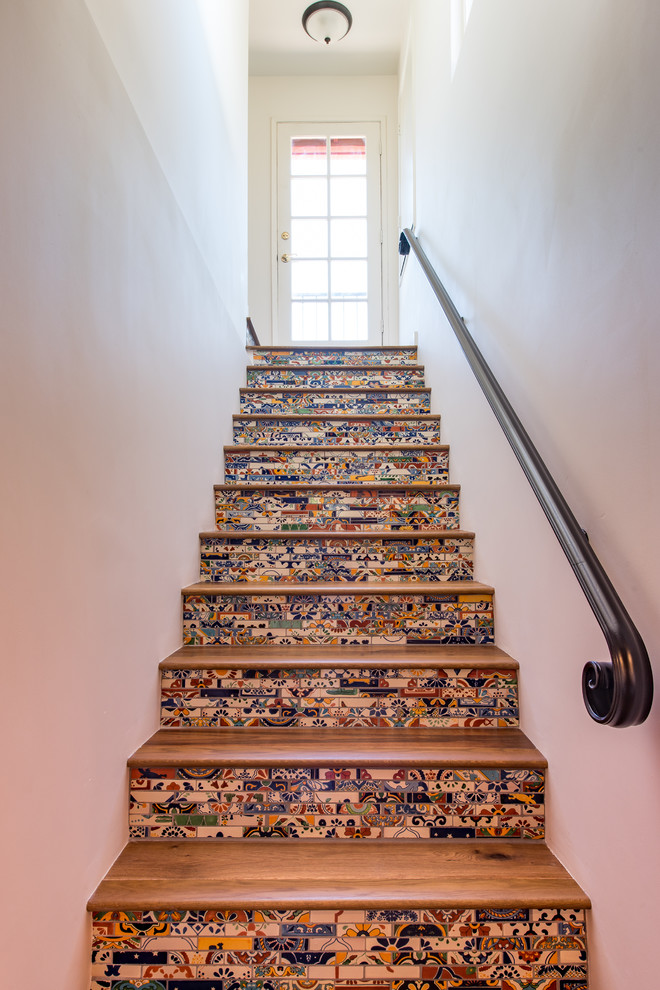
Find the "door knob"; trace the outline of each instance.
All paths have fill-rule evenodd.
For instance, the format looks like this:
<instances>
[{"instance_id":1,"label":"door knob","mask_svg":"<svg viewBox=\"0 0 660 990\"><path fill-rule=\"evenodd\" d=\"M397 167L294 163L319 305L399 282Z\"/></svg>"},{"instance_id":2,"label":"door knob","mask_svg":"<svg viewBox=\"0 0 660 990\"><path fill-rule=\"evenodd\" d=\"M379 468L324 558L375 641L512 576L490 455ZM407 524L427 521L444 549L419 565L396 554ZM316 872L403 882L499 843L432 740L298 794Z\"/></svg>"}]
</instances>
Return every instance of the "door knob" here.
<instances>
[{"instance_id":1,"label":"door knob","mask_svg":"<svg viewBox=\"0 0 660 990\"><path fill-rule=\"evenodd\" d=\"M285 253L284 252L281 256L281 260L285 263L289 263L290 259L295 256L293 254Z\"/></svg>"}]
</instances>

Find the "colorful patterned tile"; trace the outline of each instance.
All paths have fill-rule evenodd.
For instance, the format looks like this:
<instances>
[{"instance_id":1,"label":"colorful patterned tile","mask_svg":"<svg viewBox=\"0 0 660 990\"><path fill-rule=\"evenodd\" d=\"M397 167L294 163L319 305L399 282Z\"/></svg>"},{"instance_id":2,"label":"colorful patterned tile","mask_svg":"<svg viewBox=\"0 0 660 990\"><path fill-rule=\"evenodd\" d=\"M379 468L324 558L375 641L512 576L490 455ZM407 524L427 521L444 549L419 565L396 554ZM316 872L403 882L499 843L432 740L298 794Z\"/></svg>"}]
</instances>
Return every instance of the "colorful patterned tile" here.
<instances>
[{"instance_id":1,"label":"colorful patterned tile","mask_svg":"<svg viewBox=\"0 0 660 990\"><path fill-rule=\"evenodd\" d=\"M298 365L308 367L323 365L361 366L366 365L375 365L379 366L413 364L417 363L417 349L413 347L367 348L350 347L344 348L333 348L329 347L319 348L292 347L290 348L259 348L251 351L253 361L255 365L283 366Z\"/></svg>"},{"instance_id":2,"label":"colorful patterned tile","mask_svg":"<svg viewBox=\"0 0 660 990\"><path fill-rule=\"evenodd\" d=\"M469 537L412 537L397 539L371 538L283 536L279 538L261 538L252 535L248 537L222 538L203 537L201 541L201 580L228 582L263 581L267 582L286 581L304 582L317 581L428 581L471 580L473 576L473 540Z\"/></svg>"},{"instance_id":3,"label":"colorful patterned tile","mask_svg":"<svg viewBox=\"0 0 660 990\"><path fill-rule=\"evenodd\" d=\"M361 531L379 529L409 531L431 529L459 529L459 493L457 489L434 488L412 491L393 487L389 490L357 488L296 488L289 491L243 490L238 487L234 490L216 489L216 525L218 529L306 531Z\"/></svg>"},{"instance_id":4,"label":"colorful patterned tile","mask_svg":"<svg viewBox=\"0 0 660 990\"><path fill-rule=\"evenodd\" d=\"M365 447L360 449L344 450L340 448L282 449L271 448L243 450L225 448L225 481L230 484L251 483L314 483L318 484L343 483L358 483L427 484L448 482L448 448L421 447L416 449L401 449L390 447L379 450Z\"/></svg>"},{"instance_id":5,"label":"colorful patterned tile","mask_svg":"<svg viewBox=\"0 0 660 990\"><path fill-rule=\"evenodd\" d=\"M184 645L276 645L303 644L372 645L388 643L435 643L449 645L473 645L493 642L492 595L457 593L450 594L346 594L236 595L192 594L183 596Z\"/></svg>"},{"instance_id":6,"label":"colorful patterned tile","mask_svg":"<svg viewBox=\"0 0 660 990\"><path fill-rule=\"evenodd\" d=\"M263 671L246 669L162 670L161 707L162 725L170 727L194 727L279 725L283 726L331 724L340 728L366 724L375 728L398 727L501 727L518 725L517 671L509 669L438 668L411 670L316 668L297 670L288 668Z\"/></svg>"},{"instance_id":7,"label":"colorful patterned tile","mask_svg":"<svg viewBox=\"0 0 660 990\"><path fill-rule=\"evenodd\" d=\"M397 444L438 444L440 440L440 418L420 419L409 416L405 418L389 419L338 419L330 417L317 418L307 417L300 420L253 418L235 418L233 424L233 440L235 444L324 446L322 445L358 445L391 446Z\"/></svg>"},{"instance_id":8,"label":"colorful patterned tile","mask_svg":"<svg viewBox=\"0 0 660 990\"><path fill-rule=\"evenodd\" d=\"M313 416L322 413L365 415L412 414L430 414L430 389L397 389L389 391L363 390L330 391L326 390L249 390L241 389L240 412L246 414L288 414Z\"/></svg>"},{"instance_id":9,"label":"colorful patterned tile","mask_svg":"<svg viewBox=\"0 0 660 990\"><path fill-rule=\"evenodd\" d=\"M131 838L258 838L262 837L305 838L516 838L541 839L544 834L544 771L529 769L509 769L349 768L335 767L285 771L278 768L196 768L150 767L131 769L129 824Z\"/></svg>"},{"instance_id":10,"label":"colorful patterned tile","mask_svg":"<svg viewBox=\"0 0 660 990\"><path fill-rule=\"evenodd\" d=\"M332 367L261 367L253 366L247 368L247 386L253 388L313 388L317 389L340 388L373 388L381 390L424 386L424 370L417 367L345 367L340 366Z\"/></svg>"},{"instance_id":11,"label":"colorful patterned tile","mask_svg":"<svg viewBox=\"0 0 660 990\"><path fill-rule=\"evenodd\" d=\"M483 988L505 990L586 990L587 978L585 912L568 909L519 909L514 912L489 912L470 910L367 910L197 911L173 910L166 912L147 911L94 913L93 922L92 990L224 990L391 990L479 990Z\"/></svg>"}]
</instances>

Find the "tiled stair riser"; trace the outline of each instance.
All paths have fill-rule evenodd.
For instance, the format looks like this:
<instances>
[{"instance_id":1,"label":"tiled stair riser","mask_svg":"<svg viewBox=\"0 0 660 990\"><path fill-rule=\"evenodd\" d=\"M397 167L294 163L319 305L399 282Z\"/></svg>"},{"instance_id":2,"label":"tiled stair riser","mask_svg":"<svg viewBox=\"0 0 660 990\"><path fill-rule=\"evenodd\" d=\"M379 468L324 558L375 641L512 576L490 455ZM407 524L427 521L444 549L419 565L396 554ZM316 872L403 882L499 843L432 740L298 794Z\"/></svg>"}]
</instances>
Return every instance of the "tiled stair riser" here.
<instances>
[{"instance_id":1,"label":"tiled stair riser","mask_svg":"<svg viewBox=\"0 0 660 990\"><path fill-rule=\"evenodd\" d=\"M263 419L236 419L233 425L233 443L249 445L253 444L276 445L280 444L323 445L359 445L390 446L394 444L438 444L440 440L440 419L436 418L430 422L414 418L382 420L372 419L363 420L353 419L343 420L328 418L316 419L309 417L301 421L281 419L270 421Z\"/></svg>"},{"instance_id":2,"label":"tiled stair riser","mask_svg":"<svg viewBox=\"0 0 660 990\"><path fill-rule=\"evenodd\" d=\"M493 620L492 597L466 594L410 595L391 594L309 595L214 595L210 593L206 595L185 595L183 607L183 645L264 645L315 644L360 645L434 643L449 645L473 645L493 642Z\"/></svg>"},{"instance_id":3,"label":"tiled stair riser","mask_svg":"<svg viewBox=\"0 0 660 990\"><path fill-rule=\"evenodd\" d=\"M533 769L454 768L450 769L364 767L360 768L200 768L152 767L131 769L129 826L131 838L373 838L543 838L544 771Z\"/></svg>"},{"instance_id":4,"label":"tiled stair riser","mask_svg":"<svg viewBox=\"0 0 660 990\"><path fill-rule=\"evenodd\" d=\"M430 414L430 390L409 390L399 389L388 392L372 391L323 391L301 392L291 391L241 392L240 411L246 414L306 414L312 416L320 414L386 415L391 414Z\"/></svg>"},{"instance_id":5,"label":"tiled stair riser","mask_svg":"<svg viewBox=\"0 0 660 990\"><path fill-rule=\"evenodd\" d=\"M173 907L167 912L137 911L93 914L93 990L245 990L450 990L587 990L585 911L562 908L467 910L434 908L376 910L330 909L187 911Z\"/></svg>"},{"instance_id":6,"label":"tiled stair riser","mask_svg":"<svg viewBox=\"0 0 660 990\"><path fill-rule=\"evenodd\" d=\"M460 538L371 539L283 537L279 539L251 538L203 538L201 542L201 580L226 581L289 581L304 582L341 580L345 581L456 580L471 580L473 576L473 541L470 537Z\"/></svg>"},{"instance_id":7,"label":"tiled stair riser","mask_svg":"<svg viewBox=\"0 0 660 990\"><path fill-rule=\"evenodd\" d=\"M417 364L417 349L412 347L385 349L330 349L285 348L278 350L265 348L251 351L254 365L280 366L297 365L308 367L328 365L357 366L370 365L379 366Z\"/></svg>"},{"instance_id":8,"label":"tiled stair riser","mask_svg":"<svg viewBox=\"0 0 660 990\"><path fill-rule=\"evenodd\" d=\"M371 529L402 530L410 531L424 529L459 529L459 493L457 489L443 490L431 488L424 492L393 489L389 491L362 489L297 489L289 492L273 491L241 491L238 487L236 491L216 490L216 525L218 529L305 531L363 531Z\"/></svg>"},{"instance_id":9,"label":"tiled stair riser","mask_svg":"<svg viewBox=\"0 0 660 990\"><path fill-rule=\"evenodd\" d=\"M414 367L375 367L367 368L353 367L320 368L301 367L297 368L271 367L247 367L247 388L312 388L316 389L345 388L388 390L425 386L423 369Z\"/></svg>"},{"instance_id":10,"label":"tiled stair riser","mask_svg":"<svg viewBox=\"0 0 660 990\"><path fill-rule=\"evenodd\" d=\"M391 483L396 484L448 482L448 452L446 448L435 450L430 449L406 450L391 448L343 451L339 449L279 450L264 447L263 450L254 449L246 451L225 450L225 479L227 483L313 483L320 484L339 483Z\"/></svg>"},{"instance_id":11,"label":"tiled stair riser","mask_svg":"<svg viewBox=\"0 0 660 990\"><path fill-rule=\"evenodd\" d=\"M209 668L201 670L163 669L161 683L161 724L165 727L301 727L325 725L336 727L368 726L375 728L403 727L472 728L513 727L518 725L517 673L512 669L431 668L409 669L336 668L276 669L268 671Z\"/></svg>"}]
</instances>

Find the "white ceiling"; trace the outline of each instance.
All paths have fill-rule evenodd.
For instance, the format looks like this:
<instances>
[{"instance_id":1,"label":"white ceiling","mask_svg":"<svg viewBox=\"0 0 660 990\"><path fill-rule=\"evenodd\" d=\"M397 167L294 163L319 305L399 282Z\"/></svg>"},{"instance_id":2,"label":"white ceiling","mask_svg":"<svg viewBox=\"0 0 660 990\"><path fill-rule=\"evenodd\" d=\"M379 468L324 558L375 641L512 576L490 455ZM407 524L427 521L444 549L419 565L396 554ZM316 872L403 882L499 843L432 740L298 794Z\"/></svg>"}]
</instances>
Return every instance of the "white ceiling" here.
<instances>
[{"instance_id":1,"label":"white ceiling","mask_svg":"<svg viewBox=\"0 0 660 990\"><path fill-rule=\"evenodd\" d=\"M400 51L406 35L410 0L343 0L353 16L353 25L348 35L338 43L326 47L308 37L302 26L302 14L312 0L250 0L249 50L251 75L375 75L397 74Z\"/></svg>"}]
</instances>

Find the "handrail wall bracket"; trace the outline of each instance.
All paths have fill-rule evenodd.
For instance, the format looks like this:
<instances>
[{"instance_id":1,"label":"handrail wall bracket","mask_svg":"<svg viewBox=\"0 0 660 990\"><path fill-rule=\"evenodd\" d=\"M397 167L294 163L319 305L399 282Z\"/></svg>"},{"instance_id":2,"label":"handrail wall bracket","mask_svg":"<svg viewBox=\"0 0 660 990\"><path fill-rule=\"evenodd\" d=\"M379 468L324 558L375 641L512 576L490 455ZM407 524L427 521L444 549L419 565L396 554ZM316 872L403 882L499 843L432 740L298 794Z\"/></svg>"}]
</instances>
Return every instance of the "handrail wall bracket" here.
<instances>
[{"instance_id":1,"label":"handrail wall bracket","mask_svg":"<svg viewBox=\"0 0 660 990\"><path fill-rule=\"evenodd\" d=\"M503 430L579 582L605 637L610 653L610 662L590 661L585 665L582 676L583 697L588 713L596 722L621 727L639 724L647 718L653 701L653 680L651 667L644 642L566 501L470 333L411 228L403 228L403 235L417 258L458 340L488 402Z\"/></svg>"}]
</instances>

